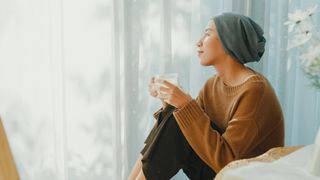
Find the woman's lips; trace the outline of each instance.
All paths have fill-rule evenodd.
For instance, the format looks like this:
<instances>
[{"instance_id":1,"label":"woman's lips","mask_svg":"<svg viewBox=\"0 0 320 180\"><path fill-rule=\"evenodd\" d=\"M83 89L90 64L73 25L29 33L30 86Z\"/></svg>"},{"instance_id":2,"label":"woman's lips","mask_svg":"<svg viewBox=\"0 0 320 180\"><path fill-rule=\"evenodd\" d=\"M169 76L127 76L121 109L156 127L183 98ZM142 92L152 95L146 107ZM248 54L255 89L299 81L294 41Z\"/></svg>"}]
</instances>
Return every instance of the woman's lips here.
<instances>
[{"instance_id":1,"label":"woman's lips","mask_svg":"<svg viewBox=\"0 0 320 180\"><path fill-rule=\"evenodd\" d=\"M198 51L198 56L200 56L203 52L204 51Z\"/></svg>"}]
</instances>

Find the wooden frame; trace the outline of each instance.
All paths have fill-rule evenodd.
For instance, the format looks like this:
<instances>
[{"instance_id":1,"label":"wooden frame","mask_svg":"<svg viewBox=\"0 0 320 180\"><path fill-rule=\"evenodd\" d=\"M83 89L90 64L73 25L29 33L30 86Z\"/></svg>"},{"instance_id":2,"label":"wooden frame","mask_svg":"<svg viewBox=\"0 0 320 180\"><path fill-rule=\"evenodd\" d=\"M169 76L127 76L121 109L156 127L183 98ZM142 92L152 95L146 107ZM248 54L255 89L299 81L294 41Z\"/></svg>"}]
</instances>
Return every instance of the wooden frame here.
<instances>
[{"instance_id":1,"label":"wooden frame","mask_svg":"<svg viewBox=\"0 0 320 180\"><path fill-rule=\"evenodd\" d=\"M0 117L0 180L19 180L19 176L16 167L10 148L5 131Z\"/></svg>"}]
</instances>

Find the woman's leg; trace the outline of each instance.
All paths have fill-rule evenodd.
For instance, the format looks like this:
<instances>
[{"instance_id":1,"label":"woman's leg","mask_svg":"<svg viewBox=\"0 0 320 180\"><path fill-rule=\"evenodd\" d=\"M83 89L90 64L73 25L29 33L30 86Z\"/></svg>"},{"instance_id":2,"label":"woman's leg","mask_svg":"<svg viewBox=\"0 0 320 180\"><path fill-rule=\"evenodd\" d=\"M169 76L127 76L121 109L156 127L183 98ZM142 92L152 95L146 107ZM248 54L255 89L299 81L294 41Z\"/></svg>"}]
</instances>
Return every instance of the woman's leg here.
<instances>
[{"instance_id":1,"label":"woman's leg","mask_svg":"<svg viewBox=\"0 0 320 180\"><path fill-rule=\"evenodd\" d=\"M142 160L142 165L143 175L149 180L167 180L171 178L181 169L185 166L188 161L188 157L190 153L191 148L184 137L172 114L166 121L162 128L160 133L157 137L155 146L150 154L143 157Z\"/></svg>"},{"instance_id":2,"label":"woman's leg","mask_svg":"<svg viewBox=\"0 0 320 180\"><path fill-rule=\"evenodd\" d=\"M139 156L129 176L128 180L134 180L138 177L139 173L143 172L142 171L142 164L141 160L143 156L140 154L139 155Z\"/></svg>"},{"instance_id":3,"label":"woman's leg","mask_svg":"<svg viewBox=\"0 0 320 180\"><path fill-rule=\"evenodd\" d=\"M169 119L164 123L166 123L158 137L157 142L153 151L148 157L142 157L142 171L141 175L144 175L146 179L151 180L167 180L172 178L181 168L189 178L193 180L212 180L215 176L214 171L201 160L192 149L185 138L180 129L173 115L171 115Z\"/></svg>"},{"instance_id":4,"label":"woman's leg","mask_svg":"<svg viewBox=\"0 0 320 180\"><path fill-rule=\"evenodd\" d=\"M201 160L199 156L192 150L192 151L189 156L189 160L186 166L184 167L183 168L183 172L187 175L190 180L200 180L198 179L205 180L213 180L216 174L205 162Z\"/></svg>"}]
</instances>

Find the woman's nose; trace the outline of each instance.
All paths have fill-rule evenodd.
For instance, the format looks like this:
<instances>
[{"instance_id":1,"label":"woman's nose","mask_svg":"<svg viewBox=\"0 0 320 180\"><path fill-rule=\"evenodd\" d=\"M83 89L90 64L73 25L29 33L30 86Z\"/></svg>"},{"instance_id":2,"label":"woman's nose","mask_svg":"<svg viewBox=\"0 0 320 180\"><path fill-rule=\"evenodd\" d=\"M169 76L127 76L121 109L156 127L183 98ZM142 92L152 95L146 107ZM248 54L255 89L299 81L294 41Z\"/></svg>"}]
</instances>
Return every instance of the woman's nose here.
<instances>
[{"instance_id":1,"label":"woman's nose","mask_svg":"<svg viewBox=\"0 0 320 180\"><path fill-rule=\"evenodd\" d=\"M202 45L202 38L200 38L196 44L197 47L201 47Z\"/></svg>"}]
</instances>

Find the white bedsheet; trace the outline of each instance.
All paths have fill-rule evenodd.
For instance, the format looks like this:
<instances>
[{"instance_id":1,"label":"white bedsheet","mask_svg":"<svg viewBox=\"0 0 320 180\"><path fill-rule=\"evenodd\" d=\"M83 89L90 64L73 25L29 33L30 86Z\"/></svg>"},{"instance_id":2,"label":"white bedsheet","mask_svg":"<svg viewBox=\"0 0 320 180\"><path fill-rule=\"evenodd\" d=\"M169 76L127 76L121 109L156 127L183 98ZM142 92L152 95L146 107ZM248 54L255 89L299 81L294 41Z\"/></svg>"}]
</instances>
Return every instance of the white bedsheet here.
<instances>
[{"instance_id":1,"label":"white bedsheet","mask_svg":"<svg viewBox=\"0 0 320 180\"><path fill-rule=\"evenodd\" d=\"M308 162L312 155L314 150L314 145L313 144L304 147L284 157L270 163L256 162L251 162L247 165L235 169L231 169L225 172L222 179L225 180L285 180L320 180L320 177L315 176L308 172L306 167L307 167Z\"/></svg>"}]
</instances>

